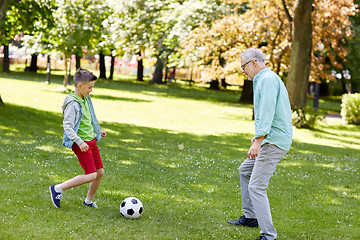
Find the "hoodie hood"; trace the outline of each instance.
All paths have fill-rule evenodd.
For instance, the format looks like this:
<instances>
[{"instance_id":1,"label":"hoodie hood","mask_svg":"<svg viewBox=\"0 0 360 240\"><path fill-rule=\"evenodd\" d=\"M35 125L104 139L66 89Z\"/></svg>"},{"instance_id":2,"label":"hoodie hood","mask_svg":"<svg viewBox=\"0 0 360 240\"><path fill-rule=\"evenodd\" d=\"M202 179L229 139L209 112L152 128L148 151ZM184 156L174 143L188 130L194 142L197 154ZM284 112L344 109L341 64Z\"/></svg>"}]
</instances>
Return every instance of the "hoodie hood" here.
<instances>
[{"instance_id":1,"label":"hoodie hood","mask_svg":"<svg viewBox=\"0 0 360 240\"><path fill-rule=\"evenodd\" d=\"M68 94L65 99L62 106L61 107L63 111L64 113L64 111L68 105L74 101L78 102L80 104L73 96L70 95L72 94Z\"/></svg>"}]
</instances>

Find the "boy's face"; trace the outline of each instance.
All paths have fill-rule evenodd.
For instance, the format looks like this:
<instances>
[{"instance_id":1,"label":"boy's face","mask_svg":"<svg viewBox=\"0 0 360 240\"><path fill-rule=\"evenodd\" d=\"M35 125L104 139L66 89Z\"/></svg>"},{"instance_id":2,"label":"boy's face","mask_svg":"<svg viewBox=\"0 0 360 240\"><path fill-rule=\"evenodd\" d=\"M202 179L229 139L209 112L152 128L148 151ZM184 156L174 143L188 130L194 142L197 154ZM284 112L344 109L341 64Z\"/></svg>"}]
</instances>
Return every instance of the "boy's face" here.
<instances>
[{"instance_id":1,"label":"boy's face","mask_svg":"<svg viewBox=\"0 0 360 240\"><path fill-rule=\"evenodd\" d=\"M89 81L91 82L83 83L79 83L76 89L79 94L80 97L86 97L91 93L95 83L95 81Z\"/></svg>"}]
</instances>

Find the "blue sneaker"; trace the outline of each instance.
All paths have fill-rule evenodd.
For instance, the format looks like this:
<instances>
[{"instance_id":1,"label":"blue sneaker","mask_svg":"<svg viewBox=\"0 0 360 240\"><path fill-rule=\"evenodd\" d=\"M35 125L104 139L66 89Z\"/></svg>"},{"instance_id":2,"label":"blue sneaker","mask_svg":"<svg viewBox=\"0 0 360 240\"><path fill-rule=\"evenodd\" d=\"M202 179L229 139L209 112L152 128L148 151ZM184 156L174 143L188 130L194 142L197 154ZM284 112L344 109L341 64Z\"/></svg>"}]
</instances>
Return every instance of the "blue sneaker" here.
<instances>
[{"instance_id":1,"label":"blue sneaker","mask_svg":"<svg viewBox=\"0 0 360 240\"><path fill-rule=\"evenodd\" d=\"M91 202L93 203L87 204L84 200L83 205L84 206L93 207L94 208L98 208L98 205L97 207L96 202Z\"/></svg>"},{"instance_id":2,"label":"blue sneaker","mask_svg":"<svg viewBox=\"0 0 360 240\"><path fill-rule=\"evenodd\" d=\"M56 208L60 208L60 201L62 198L62 194L55 191L55 185L50 186L49 188L51 195L51 199L53 204Z\"/></svg>"}]
</instances>

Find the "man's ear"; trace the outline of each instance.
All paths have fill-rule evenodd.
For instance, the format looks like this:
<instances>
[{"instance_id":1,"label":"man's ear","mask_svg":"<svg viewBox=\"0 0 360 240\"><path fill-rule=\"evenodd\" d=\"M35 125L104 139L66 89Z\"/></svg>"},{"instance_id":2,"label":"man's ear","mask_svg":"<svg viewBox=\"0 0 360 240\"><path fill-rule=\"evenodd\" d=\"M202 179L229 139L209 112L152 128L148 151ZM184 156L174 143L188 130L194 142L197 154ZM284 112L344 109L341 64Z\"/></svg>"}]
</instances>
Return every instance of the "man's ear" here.
<instances>
[{"instance_id":1,"label":"man's ear","mask_svg":"<svg viewBox=\"0 0 360 240\"><path fill-rule=\"evenodd\" d=\"M254 66L255 68L258 62L257 60L252 60L252 62Z\"/></svg>"}]
</instances>

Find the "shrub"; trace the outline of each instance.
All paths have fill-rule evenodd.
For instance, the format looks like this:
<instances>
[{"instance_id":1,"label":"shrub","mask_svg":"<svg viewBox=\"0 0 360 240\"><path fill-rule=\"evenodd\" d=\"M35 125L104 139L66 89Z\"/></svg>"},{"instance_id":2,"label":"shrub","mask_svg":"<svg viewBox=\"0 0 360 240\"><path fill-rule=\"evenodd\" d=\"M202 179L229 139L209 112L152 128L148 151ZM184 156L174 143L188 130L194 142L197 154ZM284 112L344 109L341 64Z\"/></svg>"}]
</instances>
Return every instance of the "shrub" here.
<instances>
[{"instance_id":1,"label":"shrub","mask_svg":"<svg viewBox=\"0 0 360 240\"><path fill-rule=\"evenodd\" d=\"M359 92L354 94L344 94L342 98L341 111L341 115L343 119L344 119L346 123L351 124L360 125L360 96Z\"/></svg>"},{"instance_id":2,"label":"shrub","mask_svg":"<svg viewBox=\"0 0 360 240\"><path fill-rule=\"evenodd\" d=\"M323 120L323 118L316 113L315 112L311 112L307 114L305 114L305 111L301 109L298 109L292 112L292 125L298 128L315 129L316 123L319 120Z\"/></svg>"}]
</instances>

